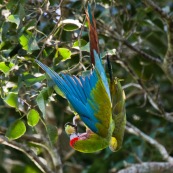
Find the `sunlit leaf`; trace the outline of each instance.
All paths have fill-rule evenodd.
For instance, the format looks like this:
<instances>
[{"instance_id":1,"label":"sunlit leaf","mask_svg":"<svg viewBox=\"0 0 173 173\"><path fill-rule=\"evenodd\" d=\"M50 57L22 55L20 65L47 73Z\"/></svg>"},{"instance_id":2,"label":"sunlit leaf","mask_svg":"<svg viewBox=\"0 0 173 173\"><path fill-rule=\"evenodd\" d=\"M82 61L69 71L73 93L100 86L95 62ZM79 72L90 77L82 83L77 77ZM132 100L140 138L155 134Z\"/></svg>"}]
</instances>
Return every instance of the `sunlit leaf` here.
<instances>
[{"instance_id":1,"label":"sunlit leaf","mask_svg":"<svg viewBox=\"0 0 173 173\"><path fill-rule=\"evenodd\" d=\"M4 74L9 72L14 65L13 63L0 62L0 72L1 70Z\"/></svg>"},{"instance_id":2,"label":"sunlit leaf","mask_svg":"<svg viewBox=\"0 0 173 173\"><path fill-rule=\"evenodd\" d=\"M74 31L80 28L82 25L78 20L70 19L66 19L62 21L61 24L63 24L64 27L63 28L64 30L69 31Z\"/></svg>"},{"instance_id":3,"label":"sunlit leaf","mask_svg":"<svg viewBox=\"0 0 173 173\"><path fill-rule=\"evenodd\" d=\"M6 133L7 134L5 134L8 139L12 140L20 138L26 131L26 127L23 121L21 120L17 120L11 124Z\"/></svg>"},{"instance_id":4,"label":"sunlit leaf","mask_svg":"<svg viewBox=\"0 0 173 173\"><path fill-rule=\"evenodd\" d=\"M27 53L32 53L33 50L38 50L39 48L36 40L31 32L27 32L27 33L22 34L19 39L20 43L21 44L23 49L27 51L29 52Z\"/></svg>"},{"instance_id":5,"label":"sunlit leaf","mask_svg":"<svg viewBox=\"0 0 173 173\"><path fill-rule=\"evenodd\" d=\"M8 94L6 98L4 98L4 101L11 107L18 108L18 95L19 94L15 93L12 92Z\"/></svg>"},{"instance_id":6,"label":"sunlit leaf","mask_svg":"<svg viewBox=\"0 0 173 173\"><path fill-rule=\"evenodd\" d=\"M58 48L58 52L61 56L62 57L62 61L64 61L71 58L71 51L69 49L65 48Z\"/></svg>"},{"instance_id":7,"label":"sunlit leaf","mask_svg":"<svg viewBox=\"0 0 173 173\"><path fill-rule=\"evenodd\" d=\"M20 23L20 19L18 15L10 15L9 17L8 15L7 21L12 22L10 23L14 23L18 26L16 27L17 29Z\"/></svg>"},{"instance_id":8,"label":"sunlit leaf","mask_svg":"<svg viewBox=\"0 0 173 173\"><path fill-rule=\"evenodd\" d=\"M79 48L84 46L88 43L84 40L82 39L75 41L73 45L74 48Z\"/></svg>"},{"instance_id":9,"label":"sunlit leaf","mask_svg":"<svg viewBox=\"0 0 173 173\"><path fill-rule=\"evenodd\" d=\"M63 93L57 86L58 85L54 85L53 87L56 93L60 95L61 97L65 98L64 94Z\"/></svg>"},{"instance_id":10,"label":"sunlit leaf","mask_svg":"<svg viewBox=\"0 0 173 173\"><path fill-rule=\"evenodd\" d=\"M29 126L36 126L39 121L39 117L40 119L39 114L35 109L32 109L28 112L27 117L27 121Z\"/></svg>"}]
</instances>

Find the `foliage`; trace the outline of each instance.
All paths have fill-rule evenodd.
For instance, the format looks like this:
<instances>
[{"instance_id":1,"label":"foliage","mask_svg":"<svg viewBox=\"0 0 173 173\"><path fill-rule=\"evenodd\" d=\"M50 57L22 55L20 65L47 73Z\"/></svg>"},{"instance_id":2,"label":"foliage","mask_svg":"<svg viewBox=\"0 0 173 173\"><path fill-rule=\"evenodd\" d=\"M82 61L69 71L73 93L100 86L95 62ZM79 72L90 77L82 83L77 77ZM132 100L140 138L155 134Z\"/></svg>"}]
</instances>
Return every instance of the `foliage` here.
<instances>
[{"instance_id":1,"label":"foliage","mask_svg":"<svg viewBox=\"0 0 173 173\"><path fill-rule=\"evenodd\" d=\"M148 0L110 1L100 0L94 5L97 24L100 47L102 54L103 61L106 65L106 55L109 55L112 65L114 76L120 78L126 94L126 109L128 122L124 141L123 148L114 154L108 149L92 154L85 154L73 151L69 146L69 141L68 137L64 132L64 124L72 120L73 114L66 100L54 92L52 83L48 80L43 72L34 61L37 58L45 64L52 68L57 72L67 72L71 74L78 74L90 68L88 28L85 19L85 11L86 5L84 1L76 0L66 0L59 2L56 0L18 0L16 1L10 0L8 1L0 1L0 87L1 92L0 105L0 160L2 164L0 166L0 172L25 173L30 172L34 173L54 171L55 172L79 172L83 173L104 172L111 172L112 173L124 168L127 164L131 164L145 162L153 162L170 161L173 154L173 148L172 144L173 134L172 86L171 71L168 71L168 66L173 67L171 59L168 53L168 49L170 46L170 56L173 51L173 47L168 39L173 35L173 31L169 29L170 18L163 14L172 14L173 4L171 0L164 0L157 3L161 12L150 4ZM167 153L161 152L158 146L163 147ZM33 158L37 157L42 157L41 162ZM170 63L166 64L166 59L170 59ZM48 163L48 167L41 163ZM155 146L152 140L157 141Z\"/></svg>"}]
</instances>

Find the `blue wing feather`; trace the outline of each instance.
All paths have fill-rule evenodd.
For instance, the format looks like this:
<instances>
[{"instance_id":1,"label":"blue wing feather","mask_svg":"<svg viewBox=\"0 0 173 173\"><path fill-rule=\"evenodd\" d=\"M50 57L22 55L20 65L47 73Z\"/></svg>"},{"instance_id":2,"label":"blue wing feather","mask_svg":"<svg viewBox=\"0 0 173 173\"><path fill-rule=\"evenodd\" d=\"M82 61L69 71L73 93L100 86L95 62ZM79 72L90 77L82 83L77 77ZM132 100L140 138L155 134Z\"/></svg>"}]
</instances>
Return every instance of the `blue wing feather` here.
<instances>
[{"instance_id":1,"label":"blue wing feather","mask_svg":"<svg viewBox=\"0 0 173 173\"><path fill-rule=\"evenodd\" d=\"M84 93L86 98L90 97L89 96L88 92L87 91L87 87L85 85L85 81L84 77L80 76L79 77L80 81L82 85L83 93ZM85 77L86 77L86 76L85 75Z\"/></svg>"},{"instance_id":2,"label":"blue wing feather","mask_svg":"<svg viewBox=\"0 0 173 173\"><path fill-rule=\"evenodd\" d=\"M78 89L76 89L76 83L73 79L72 77L67 74L61 74L62 77L67 84L70 88L72 92L72 93L76 98L80 98L81 101L83 101L80 95L79 93L78 95Z\"/></svg>"},{"instance_id":3,"label":"blue wing feather","mask_svg":"<svg viewBox=\"0 0 173 173\"><path fill-rule=\"evenodd\" d=\"M91 89L88 76L87 75L84 79L83 77L83 82L84 80L83 85L85 90L84 90L86 93L88 99L90 96Z\"/></svg>"},{"instance_id":4,"label":"blue wing feather","mask_svg":"<svg viewBox=\"0 0 173 173\"><path fill-rule=\"evenodd\" d=\"M110 97L110 93L107 80L106 75L98 55L95 50L94 52L95 58L95 67L93 71L88 75L83 77L84 76L75 77L77 76L71 76L67 74L63 74L59 75L48 67L37 60L36 61L42 68L50 77L64 94L67 99L70 103L76 112L78 113L82 120L93 132L98 133L99 129L97 128L96 124L101 123L99 119L95 116L99 110L99 106L96 101L94 97L91 94L91 92L95 87L99 79L102 83L109 97Z\"/></svg>"},{"instance_id":5,"label":"blue wing feather","mask_svg":"<svg viewBox=\"0 0 173 173\"><path fill-rule=\"evenodd\" d=\"M95 50L94 51L95 65L95 66L98 71L98 72L100 75L102 79L104 85L107 93L109 97L110 98L111 98L110 93L109 85L107 79L105 72L105 71L101 62L99 56Z\"/></svg>"},{"instance_id":6,"label":"blue wing feather","mask_svg":"<svg viewBox=\"0 0 173 173\"><path fill-rule=\"evenodd\" d=\"M75 76L73 76L75 81L77 85L77 89L78 89L83 100L86 102L87 100L85 93L84 93L81 81L79 80L80 79Z\"/></svg>"}]
</instances>

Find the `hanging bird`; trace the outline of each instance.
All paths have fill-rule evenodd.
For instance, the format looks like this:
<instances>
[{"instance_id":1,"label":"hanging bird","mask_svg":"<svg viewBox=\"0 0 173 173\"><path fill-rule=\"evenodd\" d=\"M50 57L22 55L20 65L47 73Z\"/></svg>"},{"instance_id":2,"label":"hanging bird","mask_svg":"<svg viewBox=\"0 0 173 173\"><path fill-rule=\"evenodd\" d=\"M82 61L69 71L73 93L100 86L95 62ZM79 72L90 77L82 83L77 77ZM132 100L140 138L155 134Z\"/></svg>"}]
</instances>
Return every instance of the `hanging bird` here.
<instances>
[{"instance_id":1,"label":"hanging bird","mask_svg":"<svg viewBox=\"0 0 173 173\"><path fill-rule=\"evenodd\" d=\"M124 132L125 124L125 107L123 93L119 80L113 80L111 77L108 83L105 71L102 64L99 54L98 41L96 29L96 23L93 14L91 14L90 6L88 6L88 12L86 12L86 16L89 24L90 34L89 32L90 40L90 52L91 60L93 67L91 73L85 76L73 76L66 74L58 74L52 70L48 67L37 60L36 61L40 66L49 76L54 82L66 98L74 110L78 115L78 117L75 116L73 123L67 123L65 127L66 132L70 135L70 143L71 147L78 151L82 152L87 153L95 152L103 149L109 146L112 151L115 151L121 147ZM86 133L78 133L77 131L76 118L79 117L86 127ZM112 101L116 101L114 105L112 105Z\"/></svg>"}]
</instances>

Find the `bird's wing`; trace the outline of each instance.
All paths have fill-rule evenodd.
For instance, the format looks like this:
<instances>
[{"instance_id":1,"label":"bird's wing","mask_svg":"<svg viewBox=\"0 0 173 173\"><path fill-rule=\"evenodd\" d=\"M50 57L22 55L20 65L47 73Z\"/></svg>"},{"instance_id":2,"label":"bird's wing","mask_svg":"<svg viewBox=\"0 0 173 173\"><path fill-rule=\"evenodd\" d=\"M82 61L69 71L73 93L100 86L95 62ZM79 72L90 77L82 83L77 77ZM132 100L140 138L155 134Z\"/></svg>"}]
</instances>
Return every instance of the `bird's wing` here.
<instances>
[{"instance_id":1,"label":"bird's wing","mask_svg":"<svg viewBox=\"0 0 173 173\"><path fill-rule=\"evenodd\" d=\"M84 77L82 76L77 77L66 74L61 74L61 76L51 69L37 60L36 61L40 66L49 76L55 83L65 96L70 103L74 109L79 115L81 119L87 126L90 129L95 133L105 138L108 134L112 116L112 108L110 94L109 87L103 67L99 58L98 54L94 51L95 57L95 66L92 72L88 75Z\"/></svg>"},{"instance_id":2,"label":"bird's wing","mask_svg":"<svg viewBox=\"0 0 173 173\"><path fill-rule=\"evenodd\" d=\"M126 119L125 102L125 95L119 80L117 78L112 84L111 90L111 94L113 103L113 108L112 113L113 111L113 117L114 127L115 127L113 132L112 137L115 137L117 141L117 146L116 150L120 149L122 145L126 123Z\"/></svg>"}]
</instances>

